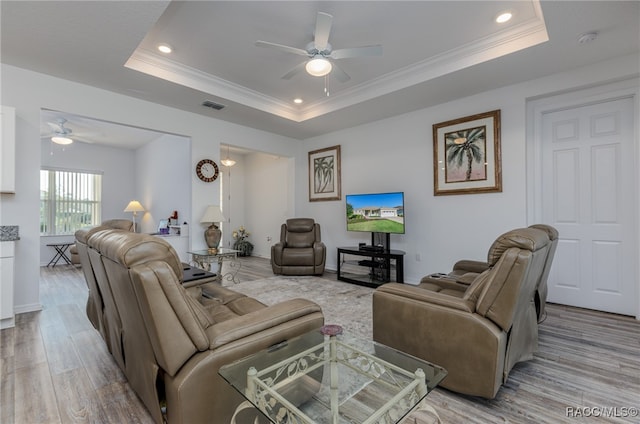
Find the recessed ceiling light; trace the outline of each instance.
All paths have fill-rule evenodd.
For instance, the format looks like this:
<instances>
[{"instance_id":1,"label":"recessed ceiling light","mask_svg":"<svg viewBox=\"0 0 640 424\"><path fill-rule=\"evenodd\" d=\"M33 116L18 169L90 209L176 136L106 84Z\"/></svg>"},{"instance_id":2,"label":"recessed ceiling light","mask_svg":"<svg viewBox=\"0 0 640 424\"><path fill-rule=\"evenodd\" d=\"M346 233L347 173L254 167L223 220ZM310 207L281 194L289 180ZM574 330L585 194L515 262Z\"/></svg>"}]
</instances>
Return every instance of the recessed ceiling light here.
<instances>
[{"instance_id":1,"label":"recessed ceiling light","mask_svg":"<svg viewBox=\"0 0 640 424\"><path fill-rule=\"evenodd\" d=\"M172 48L170 45L164 43L157 45L157 49L161 52L167 54L171 53L173 49Z\"/></svg>"},{"instance_id":2,"label":"recessed ceiling light","mask_svg":"<svg viewBox=\"0 0 640 424\"><path fill-rule=\"evenodd\" d=\"M504 12L502 13L496 17L495 21L498 23L504 23L510 20L513 16L514 15L510 12Z\"/></svg>"},{"instance_id":3,"label":"recessed ceiling light","mask_svg":"<svg viewBox=\"0 0 640 424\"><path fill-rule=\"evenodd\" d=\"M303 103L303 99L299 98L295 98L293 101L294 103L299 104Z\"/></svg>"}]
</instances>

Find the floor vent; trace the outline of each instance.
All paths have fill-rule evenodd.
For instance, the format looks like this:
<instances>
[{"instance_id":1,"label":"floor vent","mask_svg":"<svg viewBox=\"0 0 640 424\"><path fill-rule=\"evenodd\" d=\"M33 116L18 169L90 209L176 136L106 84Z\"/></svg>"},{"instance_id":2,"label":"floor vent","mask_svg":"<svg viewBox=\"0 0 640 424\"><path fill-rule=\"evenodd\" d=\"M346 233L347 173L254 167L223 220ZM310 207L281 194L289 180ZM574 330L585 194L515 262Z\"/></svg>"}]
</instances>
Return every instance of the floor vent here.
<instances>
[{"instance_id":1,"label":"floor vent","mask_svg":"<svg viewBox=\"0 0 640 424\"><path fill-rule=\"evenodd\" d=\"M224 108L226 106L209 100L207 100L202 103L202 106L208 107L216 110L220 110Z\"/></svg>"}]
</instances>

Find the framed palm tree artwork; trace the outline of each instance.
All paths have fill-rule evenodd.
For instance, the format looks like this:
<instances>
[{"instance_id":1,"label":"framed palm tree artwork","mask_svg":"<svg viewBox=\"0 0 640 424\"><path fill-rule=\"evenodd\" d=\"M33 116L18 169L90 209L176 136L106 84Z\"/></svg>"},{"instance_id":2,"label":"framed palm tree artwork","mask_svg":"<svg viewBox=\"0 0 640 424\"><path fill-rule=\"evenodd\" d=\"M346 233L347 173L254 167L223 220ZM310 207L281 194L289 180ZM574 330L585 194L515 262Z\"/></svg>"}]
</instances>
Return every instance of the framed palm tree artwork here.
<instances>
[{"instance_id":1,"label":"framed palm tree artwork","mask_svg":"<svg viewBox=\"0 0 640 424\"><path fill-rule=\"evenodd\" d=\"M448 195L498 192L502 191L500 132L500 110L494 110L433 125L434 167L434 195Z\"/></svg>"},{"instance_id":2,"label":"framed palm tree artwork","mask_svg":"<svg viewBox=\"0 0 640 424\"><path fill-rule=\"evenodd\" d=\"M334 146L309 152L309 201L320 201L341 200L341 181L340 158L340 145Z\"/></svg>"}]
</instances>

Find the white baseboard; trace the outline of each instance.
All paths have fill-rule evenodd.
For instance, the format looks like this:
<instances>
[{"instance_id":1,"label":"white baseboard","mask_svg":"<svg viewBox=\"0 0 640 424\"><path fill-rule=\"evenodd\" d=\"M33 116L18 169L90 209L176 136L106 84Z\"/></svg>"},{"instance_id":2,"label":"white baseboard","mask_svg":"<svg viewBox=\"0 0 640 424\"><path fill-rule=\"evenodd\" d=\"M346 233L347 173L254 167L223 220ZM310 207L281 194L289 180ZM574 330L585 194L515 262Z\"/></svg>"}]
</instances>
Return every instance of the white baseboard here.
<instances>
[{"instance_id":1,"label":"white baseboard","mask_svg":"<svg viewBox=\"0 0 640 424\"><path fill-rule=\"evenodd\" d=\"M31 312L40 311L42 310L42 304L40 303L34 303L32 304L22 305L14 307L14 312L16 315L18 314Z\"/></svg>"},{"instance_id":2,"label":"white baseboard","mask_svg":"<svg viewBox=\"0 0 640 424\"><path fill-rule=\"evenodd\" d=\"M15 327L15 317L10 317L12 318L6 318L1 320L0 323L0 329L5 329Z\"/></svg>"}]
</instances>

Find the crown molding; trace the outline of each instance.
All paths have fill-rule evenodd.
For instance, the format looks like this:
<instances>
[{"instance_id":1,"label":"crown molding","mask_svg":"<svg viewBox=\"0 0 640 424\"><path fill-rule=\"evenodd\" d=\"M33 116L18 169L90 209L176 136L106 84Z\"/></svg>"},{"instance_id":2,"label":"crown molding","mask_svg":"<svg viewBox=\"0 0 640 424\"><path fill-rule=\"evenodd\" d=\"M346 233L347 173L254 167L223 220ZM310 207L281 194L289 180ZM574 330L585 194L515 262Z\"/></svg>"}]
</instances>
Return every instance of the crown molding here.
<instances>
[{"instance_id":1,"label":"crown molding","mask_svg":"<svg viewBox=\"0 0 640 424\"><path fill-rule=\"evenodd\" d=\"M302 122L418 84L548 41L549 39L539 1L533 1L534 17L508 29L474 41L366 82L349 88L300 108L291 106L289 102L278 99L171 60L147 50L138 48L126 62L125 67L203 92L208 94L253 108L296 122Z\"/></svg>"},{"instance_id":2,"label":"crown molding","mask_svg":"<svg viewBox=\"0 0 640 424\"><path fill-rule=\"evenodd\" d=\"M150 75L218 97L238 103L294 121L298 121L298 111L285 102L240 85L166 58L144 49L137 48L127 61L124 66L131 69Z\"/></svg>"}]
</instances>

